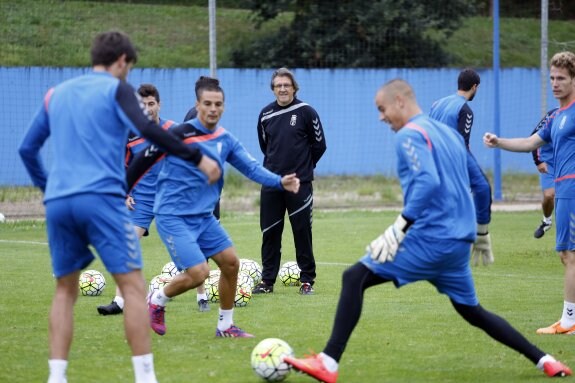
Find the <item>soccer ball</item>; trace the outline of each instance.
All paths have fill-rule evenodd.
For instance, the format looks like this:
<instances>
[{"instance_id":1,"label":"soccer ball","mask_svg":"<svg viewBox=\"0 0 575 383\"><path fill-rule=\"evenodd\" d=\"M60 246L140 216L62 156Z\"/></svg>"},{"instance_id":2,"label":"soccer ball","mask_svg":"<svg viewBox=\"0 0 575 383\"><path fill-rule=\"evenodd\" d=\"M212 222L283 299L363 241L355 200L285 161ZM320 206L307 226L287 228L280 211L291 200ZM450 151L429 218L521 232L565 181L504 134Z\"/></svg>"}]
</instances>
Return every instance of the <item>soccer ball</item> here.
<instances>
[{"instance_id":1,"label":"soccer ball","mask_svg":"<svg viewBox=\"0 0 575 383\"><path fill-rule=\"evenodd\" d=\"M176 275L181 273L177 268L174 262L168 262L168 263L164 265L162 269L161 274L169 275L169 276L173 277Z\"/></svg>"},{"instance_id":2,"label":"soccer ball","mask_svg":"<svg viewBox=\"0 0 575 383\"><path fill-rule=\"evenodd\" d=\"M300 275L301 271L297 263L298 262L291 261L284 264L280 269L279 274L279 278L285 286L300 286Z\"/></svg>"},{"instance_id":3,"label":"soccer ball","mask_svg":"<svg viewBox=\"0 0 575 383\"><path fill-rule=\"evenodd\" d=\"M204 284L207 296L209 301L213 303L219 303L219 283L220 273L215 273L205 280ZM209 273L212 274L212 272Z\"/></svg>"},{"instance_id":4,"label":"soccer ball","mask_svg":"<svg viewBox=\"0 0 575 383\"><path fill-rule=\"evenodd\" d=\"M81 292L83 296L97 296L101 295L106 286L106 282L103 274L98 271L94 270L87 270L82 272L79 278L79 287Z\"/></svg>"},{"instance_id":5,"label":"soccer ball","mask_svg":"<svg viewBox=\"0 0 575 383\"><path fill-rule=\"evenodd\" d=\"M275 382L284 380L287 377L291 370L291 366L284 362L283 359L286 356L294 356L293 349L283 340L275 338L266 338L256 345L251 354L251 366L256 374L263 379L269 382Z\"/></svg>"},{"instance_id":6,"label":"soccer ball","mask_svg":"<svg viewBox=\"0 0 575 383\"><path fill-rule=\"evenodd\" d=\"M238 273L238 278L237 282L238 286L242 285L247 286L249 286L250 290L252 290L254 286L254 282L251 276L246 270L243 270Z\"/></svg>"},{"instance_id":7,"label":"soccer ball","mask_svg":"<svg viewBox=\"0 0 575 383\"><path fill-rule=\"evenodd\" d=\"M234 306L239 307L244 307L248 304L251 299L253 284L252 286L253 281L240 283L239 279L236 290L236 294L234 300Z\"/></svg>"},{"instance_id":8,"label":"soccer ball","mask_svg":"<svg viewBox=\"0 0 575 383\"><path fill-rule=\"evenodd\" d=\"M255 261L248 259L240 259L240 266L239 271L246 271L252 278L254 282L254 286L260 283L262 278L262 269L260 265Z\"/></svg>"},{"instance_id":9,"label":"soccer ball","mask_svg":"<svg viewBox=\"0 0 575 383\"><path fill-rule=\"evenodd\" d=\"M172 281L172 277L169 275L165 274L161 274L154 277L153 277L149 284L149 291L150 295L153 294L161 288L163 287Z\"/></svg>"}]
</instances>

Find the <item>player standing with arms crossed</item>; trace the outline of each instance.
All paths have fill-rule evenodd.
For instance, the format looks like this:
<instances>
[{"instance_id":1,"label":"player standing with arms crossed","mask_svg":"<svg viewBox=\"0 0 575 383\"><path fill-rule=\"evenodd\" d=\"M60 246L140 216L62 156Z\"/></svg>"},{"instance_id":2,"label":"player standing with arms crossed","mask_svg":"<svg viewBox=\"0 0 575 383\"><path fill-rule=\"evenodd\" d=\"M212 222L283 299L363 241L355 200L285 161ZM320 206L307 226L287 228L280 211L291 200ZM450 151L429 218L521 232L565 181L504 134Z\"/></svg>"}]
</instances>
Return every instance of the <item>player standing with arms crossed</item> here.
<instances>
[{"instance_id":1,"label":"player standing with arms crossed","mask_svg":"<svg viewBox=\"0 0 575 383\"><path fill-rule=\"evenodd\" d=\"M136 383L156 383L145 299L145 283L141 272L142 262L139 242L124 202L126 182L124 163L125 144L130 129L137 129L147 138L179 156L194 163L206 176L205 181L215 182L221 175L219 165L195 148L188 148L172 135L164 131L143 113L134 90L125 80L138 56L127 35L113 31L100 34L94 39L91 50L93 72L64 82L49 90L18 151L34 184L44 192L47 231L53 270L57 282L49 320L50 355L49 360L50 374L48 383L65 383L69 352L73 335L73 310L78 294L78 279L81 271L95 259L88 245L93 245L125 297L124 319L126 336L131 349ZM39 151L49 136L55 149L53 165L48 173L45 169Z\"/></svg>"}]
</instances>

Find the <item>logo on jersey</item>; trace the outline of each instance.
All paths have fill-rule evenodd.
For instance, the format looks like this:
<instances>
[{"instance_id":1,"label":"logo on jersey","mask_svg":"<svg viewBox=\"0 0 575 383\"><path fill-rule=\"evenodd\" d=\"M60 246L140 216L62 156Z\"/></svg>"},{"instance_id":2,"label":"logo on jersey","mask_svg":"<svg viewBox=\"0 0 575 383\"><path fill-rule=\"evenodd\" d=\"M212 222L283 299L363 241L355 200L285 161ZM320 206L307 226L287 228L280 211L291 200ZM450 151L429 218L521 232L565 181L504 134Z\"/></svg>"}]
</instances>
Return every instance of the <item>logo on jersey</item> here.
<instances>
[{"instance_id":1,"label":"logo on jersey","mask_svg":"<svg viewBox=\"0 0 575 383\"><path fill-rule=\"evenodd\" d=\"M218 154L220 154L221 156L222 148L222 142L218 142L217 145L216 144Z\"/></svg>"},{"instance_id":2,"label":"logo on jersey","mask_svg":"<svg viewBox=\"0 0 575 383\"><path fill-rule=\"evenodd\" d=\"M315 139L317 142L321 142L323 138L322 132L320 128L319 118L316 117L313 121L312 119L312 124L314 129L315 135Z\"/></svg>"},{"instance_id":3,"label":"logo on jersey","mask_svg":"<svg viewBox=\"0 0 575 383\"><path fill-rule=\"evenodd\" d=\"M563 129L567 120L567 116L565 115L564 115L560 122L559 129Z\"/></svg>"},{"instance_id":4,"label":"logo on jersey","mask_svg":"<svg viewBox=\"0 0 575 383\"><path fill-rule=\"evenodd\" d=\"M290 123L291 126L295 126L297 122L297 114L296 116L295 114L291 116Z\"/></svg>"},{"instance_id":5,"label":"logo on jersey","mask_svg":"<svg viewBox=\"0 0 575 383\"><path fill-rule=\"evenodd\" d=\"M410 165L413 171L419 171L421 166L420 161L413 145L411 138L408 138L402 145L405 150L405 152L409 158Z\"/></svg>"},{"instance_id":6,"label":"logo on jersey","mask_svg":"<svg viewBox=\"0 0 575 383\"><path fill-rule=\"evenodd\" d=\"M465 123L464 130L466 134L469 134L472 126L473 120L473 115L471 114L466 114L466 118Z\"/></svg>"}]
</instances>

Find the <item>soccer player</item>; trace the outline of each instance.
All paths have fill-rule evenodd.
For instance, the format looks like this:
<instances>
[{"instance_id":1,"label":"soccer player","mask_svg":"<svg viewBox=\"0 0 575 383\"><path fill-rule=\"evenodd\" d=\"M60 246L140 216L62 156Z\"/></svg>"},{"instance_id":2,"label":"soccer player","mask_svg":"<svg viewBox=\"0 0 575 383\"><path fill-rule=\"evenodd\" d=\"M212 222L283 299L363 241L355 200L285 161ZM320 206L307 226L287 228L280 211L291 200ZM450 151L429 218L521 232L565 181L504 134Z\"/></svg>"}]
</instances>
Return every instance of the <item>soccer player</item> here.
<instances>
[{"instance_id":1,"label":"soccer player","mask_svg":"<svg viewBox=\"0 0 575 383\"><path fill-rule=\"evenodd\" d=\"M464 140L468 158L467 162L471 188L473 193L476 212L477 230L477 238L473 248L472 255L474 265L478 265L481 260L485 266L491 264L494 260L488 226L491 220L491 190L489 182L470 150L469 140L473 123L474 115L468 103L474 99L480 84L480 75L472 69L463 69L458 76L458 89L456 93L440 99L433 103L429 115L432 118L442 122L460 133Z\"/></svg>"},{"instance_id":2,"label":"soccer player","mask_svg":"<svg viewBox=\"0 0 575 383\"><path fill-rule=\"evenodd\" d=\"M161 336L166 333L165 308L170 299L204 283L209 274L209 268L206 262L208 258L214 260L221 270L219 282L220 307L216 333L216 337L254 337L235 325L233 319L234 298L236 294L239 260L230 238L220 223L213 214L214 207L219 198L223 185L223 177L215 185L207 185L202 174L185 162L174 156L167 156L157 181L158 186L154 208L158 231L176 266L184 272L175 276L172 281L148 298L152 329ZM228 162L246 176L256 182L295 193L299 190L299 180L294 173L282 177L267 170L252 157L235 137L218 124L224 110L224 94L218 80L201 76L198 81L197 118L173 128L174 133L181 137L189 147L199 147L208 155L217 160L221 167ZM162 154L159 150L155 156L147 157L149 150L136 157L129 169L130 179L138 179L140 172Z\"/></svg>"},{"instance_id":3,"label":"soccer player","mask_svg":"<svg viewBox=\"0 0 575 383\"><path fill-rule=\"evenodd\" d=\"M254 287L253 294L271 293L280 268L282 239L285 214L287 210L293 233L297 263L301 271L301 281L300 294L309 295L314 293L313 287L316 276L316 266L313 252L312 233L313 195L312 181L314 177L314 168L326 150L326 143L323 128L317 112L308 104L296 98L299 86L292 72L285 68L281 68L273 72L270 85L276 99L261 110L258 119L257 129L260 147L264 155L264 166L270 171L281 174L296 173L301 181L300 191L295 195L281 190L277 190L264 185L261 190L260 209L260 225L262 233L262 282Z\"/></svg>"},{"instance_id":4,"label":"soccer player","mask_svg":"<svg viewBox=\"0 0 575 383\"><path fill-rule=\"evenodd\" d=\"M156 163L138 183L131 193L126 199L126 205L131 213L132 219L135 225L135 229L139 239L149 234L148 231L151 223L154 217L153 208L156 191L156 180L162 163ZM174 121L161 119L159 115L161 106L159 90L152 84L142 84L137 91L149 117L164 129L168 129L170 126L174 125ZM149 142L135 133L131 133L128 140L126 151L126 166L128 166L134 155L148 146ZM116 295L110 304L96 307L100 315L117 315L123 313L124 300L118 287L116 287ZM197 301L200 312L208 312L210 308L205 289L203 284L197 287Z\"/></svg>"},{"instance_id":5,"label":"soccer player","mask_svg":"<svg viewBox=\"0 0 575 383\"><path fill-rule=\"evenodd\" d=\"M539 173L540 183L543 195L543 199L541 204L542 208L543 216L541 223L534 233L534 238L540 238L552 227L552 215L554 208L555 191L554 180L553 157L553 149L551 144L546 144L532 151L533 159ZM558 108L554 108L548 112L539 122L531 134L535 134L540 130L550 126L555 112Z\"/></svg>"},{"instance_id":6,"label":"soccer player","mask_svg":"<svg viewBox=\"0 0 575 383\"><path fill-rule=\"evenodd\" d=\"M147 138L174 154L197 165L204 175L204 181L215 182L221 173L219 165L196 148L189 148L171 134L166 132L146 116L140 105L134 89L124 80L138 57L128 36L117 30L96 35L91 48L92 72L64 82L49 90L38 113L34 117L19 149L19 153L34 184L44 192L47 230L53 270L57 283L49 320L50 355L49 360L50 374L48 383L66 383L67 362L73 335L73 309L78 293L78 279L81 271L95 259L88 245L93 245L107 269L111 273L125 298L124 319L126 336L131 349L136 383L156 382L145 300L145 285L141 270L142 266L141 252L134 227L124 204L126 181L124 164L125 143L130 130L137 129ZM54 159L50 171L46 171L40 156L40 150L50 135L54 149Z\"/></svg>"},{"instance_id":7,"label":"soccer player","mask_svg":"<svg viewBox=\"0 0 575 383\"><path fill-rule=\"evenodd\" d=\"M500 138L491 133L485 133L483 142L489 147L502 149L515 152L529 152L548 143L552 144L555 182L556 251L560 254L561 261L565 267L564 284L564 306L560 320L549 326L537 330L537 334L575 334L575 238L572 234L572 228L575 224L575 199L573 195L575 188L575 160L572 155L575 151L575 54L568 51L556 53L550 60L550 79L553 95L559 102L559 108L554 113L550 126L526 138Z\"/></svg>"},{"instance_id":8,"label":"soccer player","mask_svg":"<svg viewBox=\"0 0 575 383\"><path fill-rule=\"evenodd\" d=\"M347 343L360 317L365 289L392 281L398 287L417 281L427 281L449 297L454 308L468 323L483 330L496 340L523 354L549 376L571 375L571 370L530 343L504 319L485 309L478 303L470 266L470 249L476 235L475 218L466 161L468 157L461 136L441 123L424 115L418 105L412 87L403 80L395 79L382 86L376 94L375 101L381 120L389 124L395 133L398 174L404 195L404 208L393 224L367 246L365 256L343 273L342 288L330 339L322 353L303 359L285 357L285 362L323 382L335 383L338 377L338 365Z\"/></svg>"}]
</instances>

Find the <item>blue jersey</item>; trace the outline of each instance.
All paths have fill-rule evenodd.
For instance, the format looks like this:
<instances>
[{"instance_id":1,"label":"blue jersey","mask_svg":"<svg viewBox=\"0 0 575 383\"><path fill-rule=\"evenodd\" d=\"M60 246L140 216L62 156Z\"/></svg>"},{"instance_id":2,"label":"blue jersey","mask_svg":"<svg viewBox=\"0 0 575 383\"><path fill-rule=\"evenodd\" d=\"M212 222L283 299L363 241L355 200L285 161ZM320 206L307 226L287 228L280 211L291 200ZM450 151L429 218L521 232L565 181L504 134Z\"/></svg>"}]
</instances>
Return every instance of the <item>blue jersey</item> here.
<instances>
[{"instance_id":1,"label":"blue jersey","mask_svg":"<svg viewBox=\"0 0 575 383\"><path fill-rule=\"evenodd\" d=\"M460 133L464 140L466 148L469 148L469 142L474 115L470 107L468 106L466 98L456 93L438 100L432 105L429 115L432 118L445 124Z\"/></svg>"},{"instance_id":2,"label":"blue jersey","mask_svg":"<svg viewBox=\"0 0 575 383\"><path fill-rule=\"evenodd\" d=\"M556 198L574 198L573 191L575 187L575 100L568 105L562 108L557 109L554 114L549 128L543 129L538 131L539 136L546 142L551 143L553 148L554 173L555 181L555 192Z\"/></svg>"},{"instance_id":3,"label":"blue jersey","mask_svg":"<svg viewBox=\"0 0 575 383\"><path fill-rule=\"evenodd\" d=\"M131 194L137 204L141 202L149 202L152 206L155 199L156 191L156 185L157 177L160 171L161 166L161 162L158 162L140 179L136 187L132 189ZM126 166L129 166L132 158L138 153L150 145L149 141L138 135L134 135L129 138L126 150ZM170 120L164 120L160 118L159 124L164 130L168 129L176 123Z\"/></svg>"},{"instance_id":4,"label":"blue jersey","mask_svg":"<svg viewBox=\"0 0 575 383\"><path fill-rule=\"evenodd\" d=\"M407 233L417 232L419 236L427 238L432 241L436 238L474 241L476 234L475 210L470 188L470 184L467 167L467 153L461 136L441 123L420 113L411 119L405 126L396 133L394 143L398 158L398 174L403 192L404 206L402 213L406 218L415 222Z\"/></svg>"},{"instance_id":5,"label":"blue jersey","mask_svg":"<svg viewBox=\"0 0 575 383\"><path fill-rule=\"evenodd\" d=\"M206 176L195 166L174 156L167 156L157 179L157 191L154 209L155 214L184 216L193 215L211 215L220 197L224 182L223 174L218 182L211 185L207 183ZM230 133L220 126L212 132L204 127L197 118L173 128L187 145L200 148L202 152L218 162L222 170L226 161L247 177L256 182L264 185L283 189L280 176L267 170L250 155L239 141Z\"/></svg>"},{"instance_id":6,"label":"blue jersey","mask_svg":"<svg viewBox=\"0 0 575 383\"><path fill-rule=\"evenodd\" d=\"M184 145L175 137L159 129L157 125L147 117L139 102L134 89L127 83L116 78L107 72L96 71L64 82L47 92L43 105L35 116L18 150L34 184L45 192L45 201L83 193L93 193L125 196L125 169L124 164L125 148L129 131L138 129L141 133L166 149L196 163L201 160L201 152L192 150ZM49 174L45 169L39 154L41 148L49 135L52 140L54 159Z\"/></svg>"},{"instance_id":7,"label":"blue jersey","mask_svg":"<svg viewBox=\"0 0 575 383\"><path fill-rule=\"evenodd\" d=\"M551 144L546 144L532 152L533 158L536 165L544 162L548 165L552 167L553 165L553 148ZM557 108L554 108L546 113L546 114L539 122L531 134L533 134L543 129L551 129L551 127Z\"/></svg>"}]
</instances>

